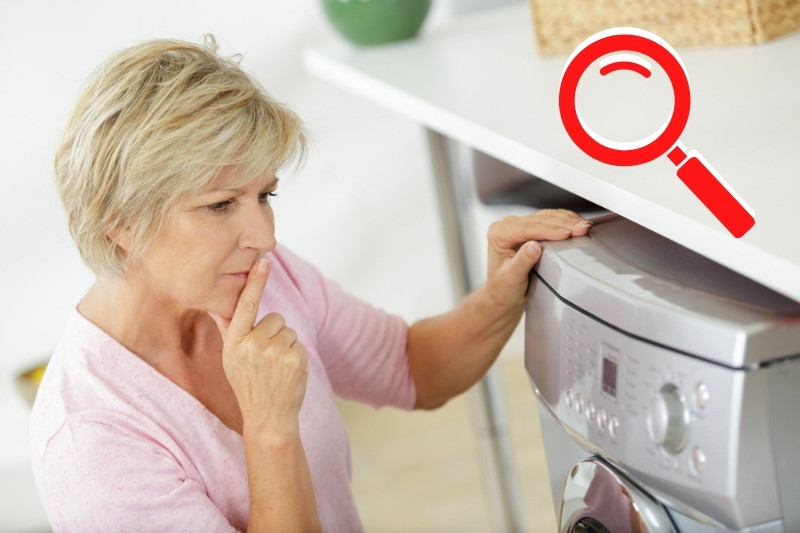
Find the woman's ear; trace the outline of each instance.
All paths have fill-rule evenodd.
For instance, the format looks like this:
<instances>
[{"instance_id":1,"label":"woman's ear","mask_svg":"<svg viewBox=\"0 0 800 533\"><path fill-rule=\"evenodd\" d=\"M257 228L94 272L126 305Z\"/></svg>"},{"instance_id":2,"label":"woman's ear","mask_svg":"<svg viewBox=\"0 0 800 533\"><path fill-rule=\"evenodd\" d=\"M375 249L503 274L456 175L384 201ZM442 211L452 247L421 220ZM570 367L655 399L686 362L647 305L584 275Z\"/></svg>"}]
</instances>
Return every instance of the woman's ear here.
<instances>
[{"instance_id":1,"label":"woman's ear","mask_svg":"<svg viewBox=\"0 0 800 533\"><path fill-rule=\"evenodd\" d=\"M129 227L122 229L115 227L106 230L107 237L118 246L127 254L130 250L131 244L131 232Z\"/></svg>"}]
</instances>

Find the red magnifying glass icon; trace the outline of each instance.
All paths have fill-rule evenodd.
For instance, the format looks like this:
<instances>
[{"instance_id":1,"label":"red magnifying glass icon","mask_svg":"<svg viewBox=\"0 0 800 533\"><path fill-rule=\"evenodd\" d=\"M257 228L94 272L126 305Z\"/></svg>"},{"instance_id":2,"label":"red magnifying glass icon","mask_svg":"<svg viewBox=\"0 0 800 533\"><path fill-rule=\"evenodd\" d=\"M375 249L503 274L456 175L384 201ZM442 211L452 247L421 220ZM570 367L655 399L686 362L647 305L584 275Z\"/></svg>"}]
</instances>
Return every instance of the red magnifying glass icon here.
<instances>
[{"instance_id":1,"label":"red magnifying glass icon","mask_svg":"<svg viewBox=\"0 0 800 533\"><path fill-rule=\"evenodd\" d=\"M755 223L753 212L726 182L720 177L700 154L693 150L687 152L679 138L688 121L691 97L685 68L677 54L671 46L656 35L637 28L619 27L597 33L578 46L568 60L562 76L559 92L559 110L564 127L572 140L584 153L601 162L617 166L632 166L649 162L665 154L676 167L678 177L727 229L736 238L743 236ZM648 78L651 74L648 62L639 56L620 52L634 52L647 57L663 68L671 84L674 99L671 115L655 133L639 141L623 142L608 140L597 134L585 123L576 107L576 91L581 77L594 62L611 54L615 54L601 61L600 74L607 75L619 69L632 70Z\"/></svg>"}]
</instances>

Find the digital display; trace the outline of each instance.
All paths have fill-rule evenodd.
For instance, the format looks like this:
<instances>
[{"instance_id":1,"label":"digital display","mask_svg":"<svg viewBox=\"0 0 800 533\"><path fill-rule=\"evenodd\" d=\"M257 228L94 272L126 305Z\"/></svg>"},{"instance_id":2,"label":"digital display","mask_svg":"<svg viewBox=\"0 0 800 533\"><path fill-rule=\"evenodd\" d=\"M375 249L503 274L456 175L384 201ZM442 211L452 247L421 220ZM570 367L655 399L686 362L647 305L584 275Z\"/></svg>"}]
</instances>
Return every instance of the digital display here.
<instances>
[{"instance_id":1,"label":"digital display","mask_svg":"<svg viewBox=\"0 0 800 533\"><path fill-rule=\"evenodd\" d=\"M602 391L610 396L616 398L617 394L617 370L618 366L615 361L607 357L603 357L602 362Z\"/></svg>"}]
</instances>

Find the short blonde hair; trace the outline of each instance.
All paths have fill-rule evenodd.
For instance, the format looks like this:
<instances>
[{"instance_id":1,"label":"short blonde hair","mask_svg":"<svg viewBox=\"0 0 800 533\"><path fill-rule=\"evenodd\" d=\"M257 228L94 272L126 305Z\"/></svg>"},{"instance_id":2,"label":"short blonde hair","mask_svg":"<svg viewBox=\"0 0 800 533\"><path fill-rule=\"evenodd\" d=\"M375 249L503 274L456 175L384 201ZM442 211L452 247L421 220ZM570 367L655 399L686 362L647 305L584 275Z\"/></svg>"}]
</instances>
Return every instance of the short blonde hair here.
<instances>
[{"instance_id":1,"label":"short blonde hair","mask_svg":"<svg viewBox=\"0 0 800 533\"><path fill-rule=\"evenodd\" d=\"M186 194L204 188L224 167L236 167L244 184L266 171L276 172L290 162L300 163L305 156L306 142L302 123L295 113L271 98L257 82L240 68L237 59L219 57L213 37L207 36L205 46L174 40L152 40L119 52L98 68L89 79L62 136L55 157L55 177L72 236L87 266L98 275L124 275L128 261L141 254L157 237L171 208ZM110 230L129 229L132 245L127 257L108 235Z\"/></svg>"}]
</instances>

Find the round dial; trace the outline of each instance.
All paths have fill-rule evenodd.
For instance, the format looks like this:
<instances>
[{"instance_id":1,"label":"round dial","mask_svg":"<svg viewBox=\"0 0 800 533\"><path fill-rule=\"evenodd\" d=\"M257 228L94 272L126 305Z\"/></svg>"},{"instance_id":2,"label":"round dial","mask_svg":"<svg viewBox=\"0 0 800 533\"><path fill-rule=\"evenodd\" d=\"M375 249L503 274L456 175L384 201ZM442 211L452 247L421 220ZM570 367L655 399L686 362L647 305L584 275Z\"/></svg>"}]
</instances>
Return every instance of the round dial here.
<instances>
[{"instance_id":1,"label":"round dial","mask_svg":"<svg viewBox=\"0 0 800 533\"><path fill-rule=\"evenodd\" d=\"M690 423L690 414L684 398L679 389L673 384L666 384L660 390L650 407L647 414L647 426L649 435L652 441L671 454L678 454L687 443Z\"/></svg>"}]
</instances>

